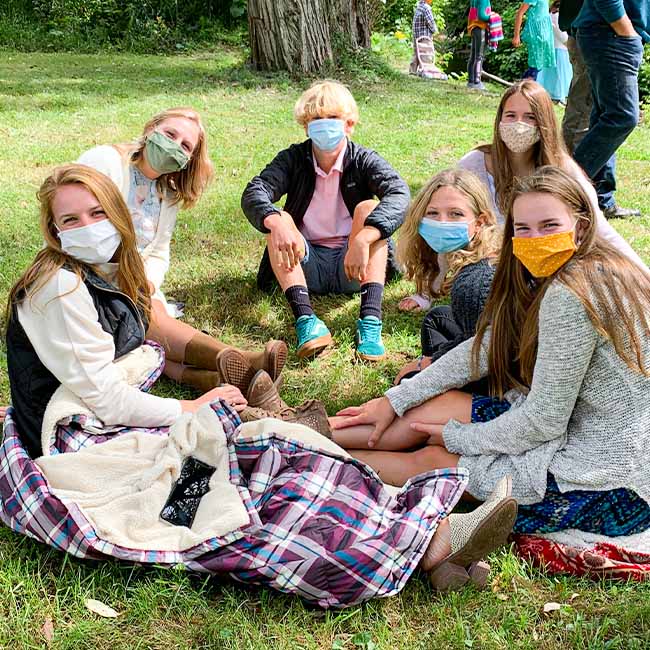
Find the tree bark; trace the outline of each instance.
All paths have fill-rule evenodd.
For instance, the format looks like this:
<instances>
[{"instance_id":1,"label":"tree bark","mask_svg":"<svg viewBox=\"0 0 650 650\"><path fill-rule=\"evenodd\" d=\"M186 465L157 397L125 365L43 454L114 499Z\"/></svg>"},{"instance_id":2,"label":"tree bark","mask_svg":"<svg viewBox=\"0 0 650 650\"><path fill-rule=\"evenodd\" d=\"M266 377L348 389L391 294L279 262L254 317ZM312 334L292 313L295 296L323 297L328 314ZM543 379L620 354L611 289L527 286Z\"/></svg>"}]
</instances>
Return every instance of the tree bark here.
<instances>
[{"instance_id":1,"label":"tree bark","mask_svg":"<svg viewBox=\"0 0 650 650\"><path fill-rule=\"evenodd\" d=\"M336 62L337 52L348 49L368 48L370 44L369 3L373 0L248 0L249 33L252 61L255 68L261 70L287 70L293 73L315 73L321 71L325 65Z\"/></svg>"}]
</instances>

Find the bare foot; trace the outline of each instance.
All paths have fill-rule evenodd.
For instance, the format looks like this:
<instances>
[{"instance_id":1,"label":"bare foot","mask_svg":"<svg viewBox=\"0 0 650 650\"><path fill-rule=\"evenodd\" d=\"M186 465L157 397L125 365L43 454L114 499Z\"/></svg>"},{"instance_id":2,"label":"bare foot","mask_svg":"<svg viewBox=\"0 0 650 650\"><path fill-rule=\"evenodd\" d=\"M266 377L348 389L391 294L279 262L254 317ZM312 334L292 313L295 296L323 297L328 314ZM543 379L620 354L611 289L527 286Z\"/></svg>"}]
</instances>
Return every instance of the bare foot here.
<instances>
[{"instance_id":1,"label":"bare foot","mask_svg":"<svg viewBox=\"0 0 650 650\"><path fill-rule=\"evenodd\" d=\"M449 529L449 523L446 517L440 523L431 541L420 562L420 568L424 571L429 571L446 558L451 552L451 541Z\"/></svg>"}]
</instances>

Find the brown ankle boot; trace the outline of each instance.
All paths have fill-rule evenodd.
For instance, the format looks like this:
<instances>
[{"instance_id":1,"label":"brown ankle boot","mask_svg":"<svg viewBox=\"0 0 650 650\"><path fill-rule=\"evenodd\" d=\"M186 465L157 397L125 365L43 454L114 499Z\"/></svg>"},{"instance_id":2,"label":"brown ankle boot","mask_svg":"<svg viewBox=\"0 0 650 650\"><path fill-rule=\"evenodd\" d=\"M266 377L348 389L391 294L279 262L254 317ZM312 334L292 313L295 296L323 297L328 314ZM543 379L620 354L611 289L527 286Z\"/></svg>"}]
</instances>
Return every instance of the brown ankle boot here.
<instances>
[{"instance_id":1,"label":"brown ankle boot","mask_svg":"<svg viewBox=\"0 0 650 650\"><path fill-rule=\"evenodd\" d=\"M278 379L287 361L288 351L287 345L283 341L277 340L270 340L266 345L263 351L251 352L237 349L249 362L256 370L265 370L274 382Z\"/></svg>"},{"instance_id":2,"label":"brown ankle boot","mask_svg":"<svg viewBox=\"0 0 650 650\"><path fill-rule=\"evenodd\" d=\"M324 406L319 400L308 400L296 408L288 407L279 412L272 413L263 409L248 406L238 414L242 422L249 422L267 418L273 418L288 422L302 424L314 430L330 440L332 437L332 432Z\"/></svg>"},{"instance_id":3,"label":"brown ankle boot","mask_svg":"<svg viewBox=\"0 0 650 650\"><path fill-rule=\"evenodd\" d=\"M190 340L185 347L183 363L199 368L211 370L218 370L219 366L217 360L218 355L229 347L216 339L202 332L198 332Z\"/></svg>"},{"instance_id":4,"label":"brown ankle boot","mask_svg":"<svg viewBox=\"0 0 650 650\"><path fill-rule=\"evenodd\" d=\"M182 374L180 379L180 383L190 386L194 388L203 394L224 383L220 372L187 366L183 369Z\"/></svg>"},{"instance_id":5,"label":"brown ankle boot","mask_svg":"<svg viewBox=\"0 0 650 650\"><path fill-rule=\"evenodd\" d=\"M246 396L252 381L255 374L255 370L244 356L240 352L233 348L228 348L219 353L217 360L217 365L222 377L223 382L237 387L241 391L242 395Z\"/></svg>"},{"instance_id":6,"label":"brown ankle boot","mask_svg":"<svg viewBox=\"0 0 650 650\"><path fill-rule=\"evenodd\" d=\"M245 395L250 407L259 408L272 413L279 412L289 406L282 400L272 379L268 373L264 370L258 370L251 381L247 391Z\"/></svg>"}]
</instances>

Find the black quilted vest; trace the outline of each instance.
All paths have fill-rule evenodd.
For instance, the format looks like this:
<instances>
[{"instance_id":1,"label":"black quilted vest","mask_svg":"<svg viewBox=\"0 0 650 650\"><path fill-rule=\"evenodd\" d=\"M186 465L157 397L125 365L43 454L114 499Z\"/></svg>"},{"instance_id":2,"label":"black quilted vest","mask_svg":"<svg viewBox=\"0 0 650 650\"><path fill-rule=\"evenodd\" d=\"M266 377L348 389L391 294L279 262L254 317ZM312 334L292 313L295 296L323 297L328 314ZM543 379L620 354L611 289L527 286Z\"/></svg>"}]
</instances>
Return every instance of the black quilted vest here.
<instances>
[{"instance_id":1,"label":"black quilted vest","mask_svg":"<svg viewBox=\"0 0 650 650\"><path fill-rule=\"evenodd\" d=\"M15 305L7 330L6 340L8 372L15 421L23 444L32 458L42 455L41 442L41 431L43 418L48 402L61 383L41 362L18 319ZM83 280L92 298L102 330L113 336L116 360L143 344L147 325L146 321L132 300L113 286L88 269Z\"/></svg>"}]
</instances>

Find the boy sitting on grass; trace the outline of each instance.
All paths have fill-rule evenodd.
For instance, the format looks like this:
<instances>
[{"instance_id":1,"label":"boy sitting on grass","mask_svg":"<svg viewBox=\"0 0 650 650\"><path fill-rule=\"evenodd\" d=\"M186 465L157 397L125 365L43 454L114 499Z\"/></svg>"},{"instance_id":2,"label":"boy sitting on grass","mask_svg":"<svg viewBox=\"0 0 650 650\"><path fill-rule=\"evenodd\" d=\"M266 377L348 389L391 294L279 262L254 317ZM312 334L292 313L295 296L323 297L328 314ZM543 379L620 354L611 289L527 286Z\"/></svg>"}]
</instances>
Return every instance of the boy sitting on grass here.
<instances>
[{"instance_id":1,"label":"boy sitting on grass","mask_svg":"<svg viewBox=\"0 0 650 650\"><path fill-rule=\"evenodd\" d=\"M333 342L326 324L315 315L308 294L350 294L361 291L361 305L355 340L357 356L365 360L379 360L386 354L382 340L381 306L388 256L388 238L402 223L410 198L408 186L391 166L375 152L355 144L349 139L359 118L356 102L347 88L338 82L326 81L313 84L297 101L294 111L296 119L310 138L278 153L269 165L247 185L242 197L242 208L252 225L266 235L267 246L259 268L257 281L259 289L270 290L275 276L285 294L296 319L297 353L300 358L317 355ZM274 203L287 194L284 208L277 207Z\"/></svg>"}]
</instances>

